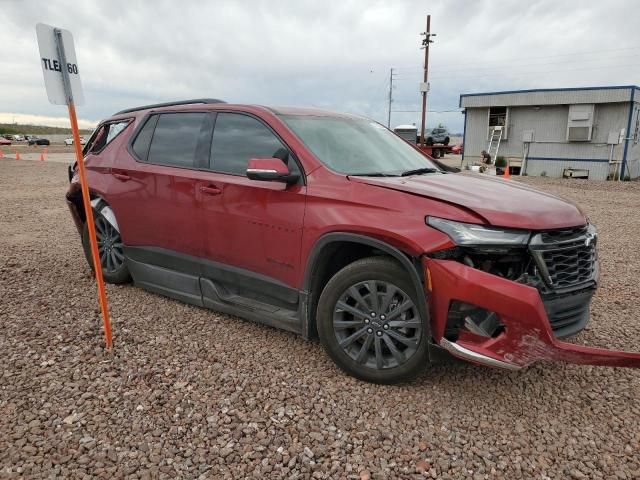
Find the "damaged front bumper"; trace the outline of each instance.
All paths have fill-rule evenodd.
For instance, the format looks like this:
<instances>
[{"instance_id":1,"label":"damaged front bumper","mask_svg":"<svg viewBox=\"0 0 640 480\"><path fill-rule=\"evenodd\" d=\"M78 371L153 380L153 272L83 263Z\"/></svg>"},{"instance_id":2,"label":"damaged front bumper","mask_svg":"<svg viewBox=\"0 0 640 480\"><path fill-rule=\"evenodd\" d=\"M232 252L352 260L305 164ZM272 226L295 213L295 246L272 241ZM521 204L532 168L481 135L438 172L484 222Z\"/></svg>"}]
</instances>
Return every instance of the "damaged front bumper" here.
<instances>
[{"instance_id":1,"label":"damaged front bumper","mask_svg":"<svg viewBox=\"0 0 640 480\"><path fill-rule=\"evenodd\" d=\"M512 370L518 370L538 361L561 361L578 364L640 368L640 353L623 352L573 344L558 340L554 334L542 298L536 288L481 271L452 260L442 260L423 257L423 266L431 288L430 299L432 335L436 342L454 356L478 364ZM488 337L462 328L454 338L446 338L445 334L450 307L453 301L463 302L497 314L502 327L495 335Z\"/></svg>"}]
</instances>

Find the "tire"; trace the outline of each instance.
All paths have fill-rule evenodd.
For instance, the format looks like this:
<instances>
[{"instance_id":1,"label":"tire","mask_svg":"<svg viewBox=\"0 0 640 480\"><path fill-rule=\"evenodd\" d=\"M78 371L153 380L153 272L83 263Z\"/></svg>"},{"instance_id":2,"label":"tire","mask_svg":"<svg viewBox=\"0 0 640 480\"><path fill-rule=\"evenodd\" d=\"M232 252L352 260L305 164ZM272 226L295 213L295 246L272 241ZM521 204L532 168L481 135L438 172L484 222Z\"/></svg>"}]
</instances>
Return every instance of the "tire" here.
<instances>
[{"instance_id":1,"label":"tire","mask_svg":"<svg viewBox=\"0 0 640 480\"><path fill-rule=\"evenodd\" d=\"M433 149L431 154L432 158L436 159L440 158L441 154L441 153L440 149L435 148Z\"/></svg>"},{"instance_id":2,"label":"tire","mask_svg":"<svg viewBox=\"0 0 640 480\"><path fill-rule=\"evenodd\" d=\"M113 284L122 284L130 281L131 277L124 257L123 244L118 230L114 228L100 212L107 204L101 201L94 210L94 218L99 249L103 276L105 282ZM90 245L88 224L85 222L82 234L82 243L85 257L92 271L94 270ZM104 248L108 249L112 249L105 252Z\"/></svg>"},{"instance_id":3,"label":"tire","mask_svg":"<svg viewBox=\"0 0 640 480\"><path fill-rule=\"evenodd\" d=\"M450 142L450 138L449 137L445 137L443 144L446 146L448 146Z\"/></svg>"},{"instance_id":4,"label":"tire","mask_svg":"<svg viewBox=\"0 0 640 480\"><path fill-rule=\"evenodd\" d=\"M435 143L434 142L432 137L428 137L426 140L426 144L429 146L431 146Z\"/></svg>"},{"instance_id":5,"label":"tire","mask_svg":"<svg viewBox=\"0 0 640 480\"><path fill-rule=\"evenodd\" d=\"M384 384L395 384L413 379L425 369L429 362L428 356L429 324L421 315L415 288L406 270L395 261L387 257L370 257L353 262L342 269L329 280L320 297L317 310L317 328L321 343L334 362L349 375L368 382ZM378 293L373 298L371 291Z\"/></svg>"}]
</instances>

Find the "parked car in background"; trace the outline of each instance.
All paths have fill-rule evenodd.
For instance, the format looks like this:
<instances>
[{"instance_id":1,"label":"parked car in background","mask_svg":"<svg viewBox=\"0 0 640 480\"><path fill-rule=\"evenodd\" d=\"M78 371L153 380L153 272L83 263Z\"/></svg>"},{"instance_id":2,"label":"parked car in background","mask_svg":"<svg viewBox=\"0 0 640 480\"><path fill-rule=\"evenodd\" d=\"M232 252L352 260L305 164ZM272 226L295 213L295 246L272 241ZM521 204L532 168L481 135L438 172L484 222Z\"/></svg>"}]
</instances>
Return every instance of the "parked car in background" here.
<instances>
[{"instance_id":1,"label":"parked car in background","mask_svg":"<svg viewBox=\"0 0 640 480\"><path fill-rule=\"evenodd\" d=\"M4 137L0 137L0 146L8 146L12 144L12 141Z\"/></svg>"},{"instance_id":2,"label":"parked car in background","mask_svg":"<svg viewBox=\"0 0 640 480\"><path fill-rule=\"evenodd\" d=\"M448 145L450 141L449 132L445 127L437 127L425 133L425 140L427 145L431 145L438 144Z\"/></svg>"},{"instance_id":3,"label":"parked car in background","mask_svg":"<svg viewBox=\"0 0 640 480\"><path fill-rule=\"evenodd\" d=\"M13 140L17 142L21 142L25 140L24 136L19 134L17 135L13 135Z\"/></svg>"},{"instance_id":4,"label":"parked car in background","mask_svg":"<svg viewBox=\"0 0 640 480\"><path fill-rule=\"evenodd\" d=\"M578 345L559 340L583 331L589 319L589 307L598 282L597 233L581 209L565 200L516 182L465 173L446 173L420 151L377 122L357 116L313 109L231 104L205 99L133 108L116 113L98 126L84 150L102 272L107 283L132 282L156 293L301 334L306 338L318 338L329 356L347 373L370 382L395 383L414 377L444 352L473 363L515 371L542 359L597 365L640 367L640 355ZM91 266L89 235L76 165L69 170L70 187L65 197ZM282 351L283 363L291 352Z\"/></svg>"},{"instance_id":5,"label":"parked car in background","mask_svg":"<svg viewBox=\"0 0 640 480\"><path fill-rule=\"evenodd\" d=\"M74 139L72 138L66 138L64 142L66 146L70 146L74 144ZM87 141L85 137L80 137L80 143L81 145L85 145Z\"/></svg>"},{"instance_id":6,"label":"parked car in background","mask_svg":"<svg viewBox=\"0 0 640 480\"><path fill-rule=\"evenodd\" d=\"M48 139L31 137L28 141L28 145L30 146L35 145L46 145L46 146L50 145L50 141Z\"/></svg>"},{"instance_id":7,"label":"parked car in background","mask_svg":"<svg viewBox=\"0 0 640 480\"><path fill-rule=\"evenodd\" d=\"M453 154L462 154L464 150L464 145L461 143L453 146L452 145L450 152Z\"/></svg>"}]
</instances>

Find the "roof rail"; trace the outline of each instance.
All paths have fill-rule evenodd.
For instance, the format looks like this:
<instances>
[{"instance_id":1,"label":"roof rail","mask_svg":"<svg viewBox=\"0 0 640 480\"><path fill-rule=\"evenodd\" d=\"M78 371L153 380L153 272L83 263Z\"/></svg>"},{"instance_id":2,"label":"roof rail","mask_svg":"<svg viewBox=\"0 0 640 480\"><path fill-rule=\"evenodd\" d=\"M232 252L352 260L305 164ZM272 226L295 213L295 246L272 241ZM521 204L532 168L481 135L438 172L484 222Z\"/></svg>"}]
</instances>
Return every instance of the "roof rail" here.
<instances>
[{"instance_id":1,"label":"roof rail","mask_svg":"<svg viewBox=\"0 0 640 480\"><path fill-rule=\"evenodd\" d=\"M154 104L125 109L115 113L114 115L118 115L143 110L163 107L183 105L196 104L206 104L227 103L223 101L218 99L202 98L204 99L200 99L186 100Z\"/></svg>"}]
</instances>

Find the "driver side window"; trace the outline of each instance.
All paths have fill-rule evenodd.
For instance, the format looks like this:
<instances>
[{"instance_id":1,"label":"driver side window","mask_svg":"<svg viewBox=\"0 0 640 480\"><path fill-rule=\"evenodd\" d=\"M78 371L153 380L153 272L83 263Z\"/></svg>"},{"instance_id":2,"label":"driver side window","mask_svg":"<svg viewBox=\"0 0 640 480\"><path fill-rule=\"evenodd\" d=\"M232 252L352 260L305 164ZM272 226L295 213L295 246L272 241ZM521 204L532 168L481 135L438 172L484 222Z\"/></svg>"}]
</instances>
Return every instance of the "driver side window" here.
<instances>
[{"instance_id":1,"label":"driver side window","mask_svg":"<svg viewBox=\"0 0 640 480\"><path fill-rule=\"evenodd\" d=\"M277 157L287 163L291 172L300 173L296 163L292 158L288 149L268 127L258 120L247 115L236 113L217 113L212 141L210 168L217 172L245 176L248 162L252 158L268 158Z\"/></svg>"}]
</instances>

